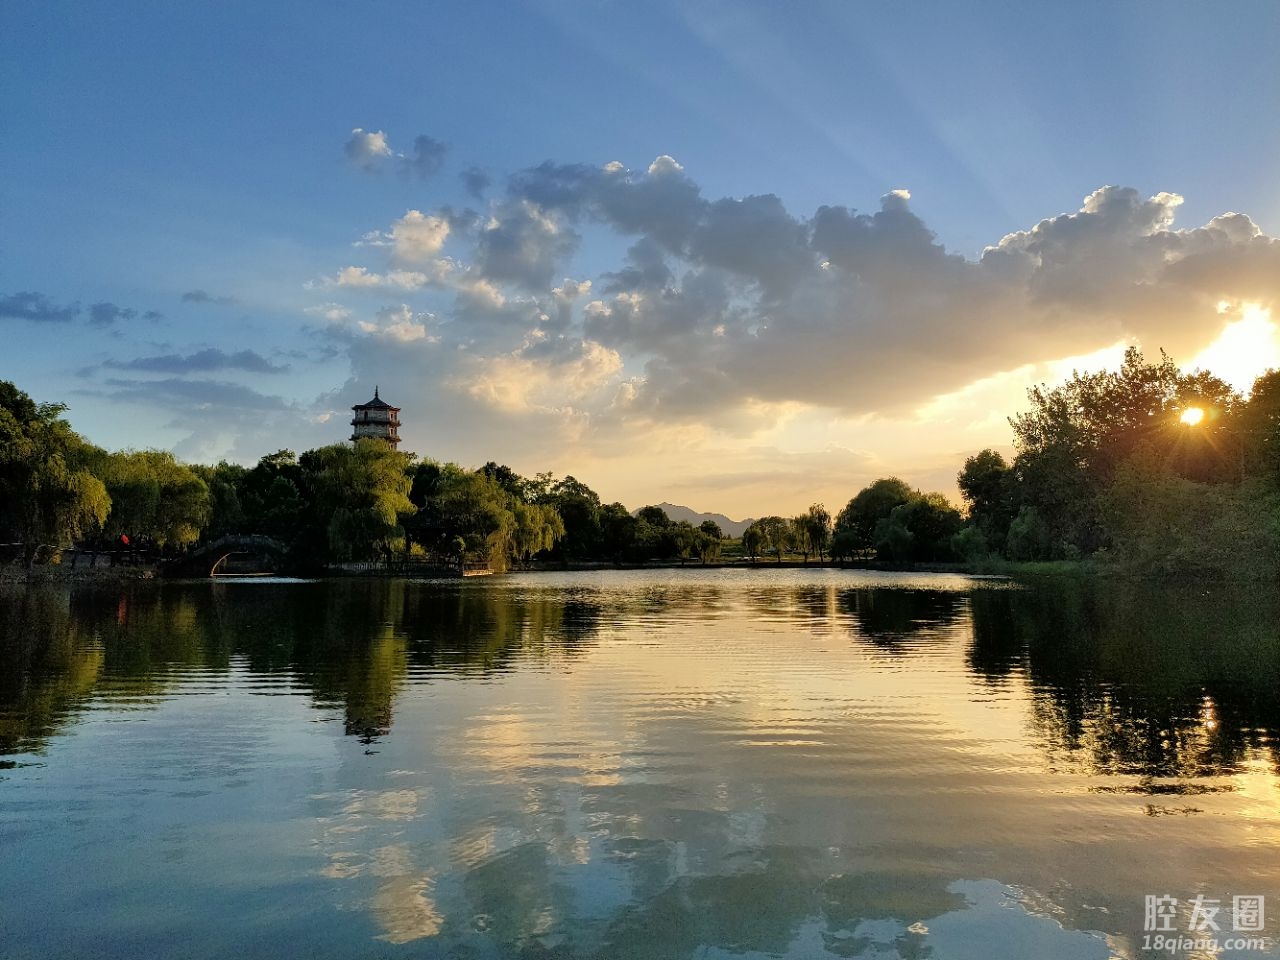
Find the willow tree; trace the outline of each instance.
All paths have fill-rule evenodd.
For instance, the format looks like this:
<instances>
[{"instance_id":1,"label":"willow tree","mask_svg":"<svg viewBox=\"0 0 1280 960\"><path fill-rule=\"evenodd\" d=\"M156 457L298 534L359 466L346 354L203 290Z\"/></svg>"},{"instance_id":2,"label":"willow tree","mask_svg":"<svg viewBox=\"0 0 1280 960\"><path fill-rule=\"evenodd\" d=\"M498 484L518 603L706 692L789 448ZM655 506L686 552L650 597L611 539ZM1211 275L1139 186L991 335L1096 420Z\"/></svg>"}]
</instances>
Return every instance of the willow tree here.
<instances>
[{"instance_id":1,"label":"willow tree","mask_svg":"<svg viewBox=\"0 0 1280 960\"><path fill-rule=\"evenodd\" d=\"M95 472L102 478L114 506L105 532L111 536L128 535L132 540L145 539L160 547L181 547L197 541L211 517L211 498L209 486L191 467L181 463L168 451L147 450L113 453L97 458L94 464Z\"/></svg>"},{"instance_id":2,"label":"willow tree","mask_svg":"<svg viewBox=\"0 0 1280 960\"><path fill-rule=\"evenodd\" d=\"M95 450L74 432L61 416L66 407L59 404L38 404L10 382L0 381L0 526L9 529L23 545L23 559L31 567L41 546L63 547L97 531L110 513L111 500L103 484L85 466Z\"/></svg>"},{"instance_id":3,"label":"willow tree","mask_svg":"<svg viewBox=\"0 0 1280 960\"><path fill-rule=\"evenodd\" d=\"M409 497L412 481L408 472L413 455L396 451L381 440L367 439L353 445L337 444L306 452L300 460L312 493L313 521L323 527L330 557L335 560L369 560L388 555L404 538L402 520L417 511Z\"/></svg>"}]
</instances>

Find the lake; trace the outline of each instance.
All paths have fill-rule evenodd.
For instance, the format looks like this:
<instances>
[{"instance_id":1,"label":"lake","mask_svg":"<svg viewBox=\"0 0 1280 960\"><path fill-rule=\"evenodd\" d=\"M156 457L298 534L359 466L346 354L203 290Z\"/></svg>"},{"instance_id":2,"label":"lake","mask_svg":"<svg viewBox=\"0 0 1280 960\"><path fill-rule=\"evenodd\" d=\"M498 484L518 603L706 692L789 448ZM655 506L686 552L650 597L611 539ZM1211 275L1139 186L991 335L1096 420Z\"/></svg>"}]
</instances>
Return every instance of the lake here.
<instances>
[{"instance_id":1,"label":"lake","mask_svg":"<svg viewBox=\"0 0 1280 960\"><path fill-rule=\"evenodd\" d=\"M739 957L1051 958L1280 956L1280 601L1273 590L1062 583L1023 588L998 579L760 568L536 574L442 582L375 580L201 582L0 589L0 954L8 958ZM1272 938L1215 953L1202 947L1144 948L1145 938ZM1266 896L1261 932L1234 933L1237 905L1245 927L1250 896Z\"/></svg>"}]
</instances>

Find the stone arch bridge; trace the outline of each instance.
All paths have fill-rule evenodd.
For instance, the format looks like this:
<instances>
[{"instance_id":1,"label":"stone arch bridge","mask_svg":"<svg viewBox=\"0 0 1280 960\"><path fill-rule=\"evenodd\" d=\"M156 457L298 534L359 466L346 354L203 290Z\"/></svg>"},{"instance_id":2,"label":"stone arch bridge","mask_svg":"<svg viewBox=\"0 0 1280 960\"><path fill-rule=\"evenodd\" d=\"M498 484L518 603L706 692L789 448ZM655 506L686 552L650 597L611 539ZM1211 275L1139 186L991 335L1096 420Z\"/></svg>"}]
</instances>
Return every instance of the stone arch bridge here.
<instances>
[{"instance_id":1,"label":"stone arch bridge","mask_svg":"<svg viewBox=\"0 0 1280 960\"><path fill-rule=\"evenodd\" d=\"M217 577L218 570L231 556L249 556L257 558L266 569L273 572L279 568L287 551L286 545L273 538L260 535L230 535L218 539L188 552L182 556L165 563L161 569L165 577Z\"/></svg>"}]
</instances>

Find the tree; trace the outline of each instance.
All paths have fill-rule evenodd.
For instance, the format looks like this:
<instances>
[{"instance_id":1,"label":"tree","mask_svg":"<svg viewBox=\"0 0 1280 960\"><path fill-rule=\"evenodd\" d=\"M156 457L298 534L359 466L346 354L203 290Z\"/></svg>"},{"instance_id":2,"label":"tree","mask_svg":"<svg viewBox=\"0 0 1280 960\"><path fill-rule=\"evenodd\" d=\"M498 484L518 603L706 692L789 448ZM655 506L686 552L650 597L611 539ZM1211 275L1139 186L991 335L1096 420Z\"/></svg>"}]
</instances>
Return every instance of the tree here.
<instances>
[{"instance_id":1,"label":"tree","mask_svg":"<svg viewBox=\"0 0 1280 960\"><path fill-rule=\"evenodd\" d=\"M244 517L244 524L248 532L265 535L290 543L308 532L303 530L304 518L313 499L313 491L308 487L313 478L291 450L283 449L261 458L257 464L244 475L239 487L239 495ZM311 457L316 451L310 451L303 457Z\"/></svg>"},{"instance_id":2,"label":"tree","mask_svg":"<svg viewBox=\"0 0 1280 960\"><path fill-rule=\"evenodd\" d=\"M910 534L910 547L906 556L896 555L892 559L907 559L915 561L933 562L949 560L953 556L951 546L954 536L959 532L963 521L959 512L942 493L918 494L892 511L888 523L900 526ZM901 554L903 545L896 533L888 539L890 552Z\"/></svg>"},{"instance_id":3,"label":"tree","mask_svg":"<svg viewBox=\"0 0 1280 960\"><path fill-rule=\"evenodd\" d=\"M689 521L683 520L672 524L668 530L668 535L671 542L671 550L673 554L681 559L681 563L688 559L698 550L700 533Z\"/></svg>"},{"instance_id":4,"label":"tree","mask_svg":"<svg viewBox=\"0 0 1280 960\"><path fill-rule=\"evenodd\" d=\"M751 562L755 563L759 555L767 546L763 532L756 521L747 527L742 536L742 549Z\"/></svg>"},{"instance_id":5,"label":"tree","mask_svg":"<svg viewBox=\"0 0 1280 960\"><path fill-rule=\"evenodd\" d=\"M722 547L722 538L711 534L705 529L706 523L711 521L704 521L697 533L696 550L703 565L715 562L720 558Z\"/></svg>"},{"instance_id":6,"label":"tree","mask_svg":"<svg viewBox=\"0 0 1280 960\"><path fill-rule=\"evenodd\" d=\"M510 507L515 517L515 541L513 545L515 557L526 563L534 554L551 550L565 533L565 528L560 515L553 506L546 504L527 504L513 497Z\"/></svg>"},{"instance_id":7,"label":"tree","mask_svg":"<svg viewBox=\"0 0 1280 960\"><path fill-rule=\"evenodd\" d=\"M1023 506L1010 525L1007 537L1006 552L1010 559L1021 562L1048 559L1051 555L1052 542L1049 529L1034 506Z\"/></svg>"},{"instance_id":8,"label":"tree","mask_svg":"<svg viewBox=\"0 0 1280 960\"><path fill-rule=\"evenodd\" d=\"M114 538L125 535L134 541L147 541L161 548L186 546L197 541L211 516L211 497L208 485L190 466L179 463L169 451L147 450L107 454L99 458L95 467L102 479L114 505L105 533Z\"/></svg>"},{"instance_id":9,"label":"tree","mask_svg":"<svg viewBox=\"0 0 1280 960\"><path fill-rule=\"evenodd\" d=\"M539 475L526 486L529 502L549 504L555 508L563 521L565 535L559 540L555 553L566 559L582 559L596 555L601 543L600 513L601 503L599 496L589 487L572 476L567 476L559 481L554 481L549 473Z\"/></svg>"},{"instance_id":10,"label":"tree","mask_svg":"<svg viewBox=\"0 0 1280 960\"><path fill-rule=\"evenodd\" d=\"M1239 421L1243 447L1242 454L1243 468L1247 475L1260 477L1274 484L1280 481L1280 370L1270 370L1256 379L1247 402L1241 407Z\"/></svg>"},{"instance_id":11,"label":"tree","mask_svg":"<svg viewBox=\"0 0 1280 960\"><path fill-rule=\"evenodd\" d=\"M1013 467L1017 482L1019 506L1032 507L1053 555L1089 553L1106 544L1108 536L1101 514L1101 499L1122 464L1144 445L1157 453L1166 475L1214 483L1238 481L1243 448L1238 421L1242 400L1226 383L1206 372L1182 374L1172 360L1162 352L1159 363L1148 363L1137 348L1129 348L1119 371L1076 374L1067 382L1052 389L1042 386L1029 390L1031 409L1011 419L1017 453ZM1181 420L1182 412L1193 407L1203 412L1203 420L1192 428ZM1016 539L1023 541L1030 528L1023 528Z\"/></svg>"},{"instance_id":12,"label":"tree","mask_svg":"<svg viewBox=\"0 0 1280 960\"><path fill-rule=\"evenodd\" d=\"M23 560L30 569L42 545L65 546L95 532L107 519L112 505L104 485L85 466L99 451L84 442L61 416L66 408L59 404L37 404L13 384L0 380L0 526L9 529L23 544Z\"/></svg>"},{"instance_id":13,"label":"tree","mask_svg":"<svg viewBox=\"0 0 1280 960\"><path fill-rule=\"evenodd\" d=\"M769 516L758 520L752 525L758 529L761 539L761 549L773 552L779 564L782 560L783 554L793 547L792 530L791 524L784 518L777 516Z\"/></svg>"},{"instance_id":14,"label":"tree","mask_svg":"<svg viewBox=\"0 0 1280 960\"><path fill-rule=\"evenodd\" d=\"M403 545L404 532L400 518L412 515L416 509L409 497L412 481L408 472L413 455L396 451L379 439L359 440L354 445L336 444L309 451L300 460L306 486L314 493L310 506L313 521L323 529L329 557L335 560L368 560L389 557L392 550Z\"/></svg>"},{"instance_id":15,"label":"tree","mask_svg":"<svg viewBox=\"0 0 1280 960\"><path fill-rule=\"evenodd\" d=\"M811 505L806 513L802 517L803 534L811 550L817 553L821 563L825 560L825 553L830 543L832 527L831 517L825 506L819 503Z\"/></svg>"},{"instance_id":16,"label":"tree","mask_svg":"<svg viewBox=\"0 0 1280 960\"><path fill-rule=\"evenodd\" d=\"M634 556L637 520L630 513L623 504L615 502L601 507L599 513L599 522L601 531L600 548L602 555L616 562Z\"/></svg>"},{"instance_id":17,"label":"tree","mask_svg":"<svg viewBox=\"0 0 1280 960\"><path fill-rule=\"evenodd\" d=\"M720 526L714 520L708 519L700 523L698 529L707 536L719 540L723 540L725 536Z\"/></svg>"},{"instance_id":18,"label":"tree","mask_svg":"<svg viewBox=\"0 0 1280 960\"><path fill-rule=\"evenodd\" d=\"M993 449L984 449L966 460L956 480L967 509L969 521L981 533L984 543L1004 543L1007 537L1008 528L1016 512L1015 498L1016 494L1015 477L1002 455Z\"/></svg>"},{"instance_id":19,"label":"tree","mask_svg":"<svg viewBox=\"0 0 1280 960\"><path fill-rule=\"evenodd\" d=\"M227 535L246 532L246 519L240 495L240 491L248 471L242 466L221 461L216 466L194 465L190 468L206 485L209 491L209 515L203 531L204 538L214 540Z\"/></svg>"},{"instance_id":20,"label":"tree","mask_svg":"<svg viewBox=\"0 0 1280 960\"><path fill-rule=\"evenodd\" d=\"M894 508L909 501L915 493L906 483L895 477L877 479L854 496L840 512L835 521L835 535L843 535L841 542L842 550L867 550L874 546L877 523L888 518Z\"/></svg>"}]
</instances>

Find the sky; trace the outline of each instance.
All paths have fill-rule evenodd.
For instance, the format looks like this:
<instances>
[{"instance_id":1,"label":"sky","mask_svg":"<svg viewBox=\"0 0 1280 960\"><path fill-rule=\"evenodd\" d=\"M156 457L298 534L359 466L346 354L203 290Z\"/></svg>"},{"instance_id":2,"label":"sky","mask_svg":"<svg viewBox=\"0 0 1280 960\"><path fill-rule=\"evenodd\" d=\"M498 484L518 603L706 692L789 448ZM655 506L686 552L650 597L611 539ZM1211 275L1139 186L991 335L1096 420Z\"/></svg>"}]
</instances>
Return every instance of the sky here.
<instances>
[{"instance_id":1,"label":"sky","mask_svg":"<svg viewBox=\"0 0 1280 960\"><path fill-rule=\"evenodd\" d=\"M889 474L950 495L963 458L989 445L1011 453L1008 417L1024 408L1027 387L1117 363L1127 344L1211 370L1243 388L1280 360L1280 123L1280 7L1273 3L1013 3L517 2L9 3L0 11L0 374L40 400L66 402L73 427L106 448L165 448L190 461L239 460L347 440L351 405L380 394L401 409L403 448L436 460L572 475L630 508L666 500L737 517L796 512L819 500L835 510L867 482Z\"/></svg>"}]
</instances>

